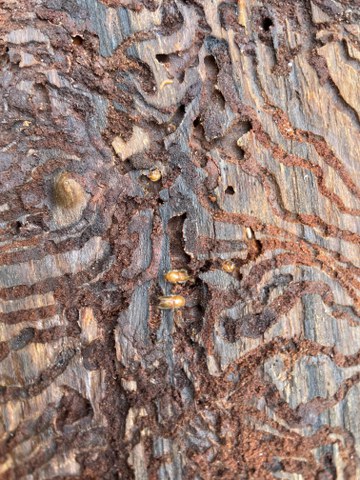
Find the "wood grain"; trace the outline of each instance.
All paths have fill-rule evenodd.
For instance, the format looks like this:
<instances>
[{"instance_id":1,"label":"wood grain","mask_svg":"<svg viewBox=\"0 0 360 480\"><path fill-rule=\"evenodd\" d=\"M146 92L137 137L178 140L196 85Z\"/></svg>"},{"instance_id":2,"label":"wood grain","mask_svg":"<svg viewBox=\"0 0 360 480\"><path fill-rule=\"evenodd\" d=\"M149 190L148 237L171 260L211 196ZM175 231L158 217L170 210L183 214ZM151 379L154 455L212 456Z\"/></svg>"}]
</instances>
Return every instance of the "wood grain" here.
<instances>
[{"instance_id":1,"label":"wood grain","mask_svg":"<svg viewBox=\"0 0 360 480\"><path fill-rule=\"evenodd\" d=\"M208 0L3 0L0 4L1 126L0 133L0 479L196 479L360 479L359 387L360 383L359 252L360 28L360 3L346 0ZM81 195L76 203L56 202L54 182L66 174ZM184 295L187 307L179 311L162 311L157 308L160 295ZM186 269L194 281L172 286L163 277L169 269ZM154 167L161 171L161 180L152 183L147 176ZM229 259L236 267L230 274L222 266Z\"/></svg>"}]
</instances>

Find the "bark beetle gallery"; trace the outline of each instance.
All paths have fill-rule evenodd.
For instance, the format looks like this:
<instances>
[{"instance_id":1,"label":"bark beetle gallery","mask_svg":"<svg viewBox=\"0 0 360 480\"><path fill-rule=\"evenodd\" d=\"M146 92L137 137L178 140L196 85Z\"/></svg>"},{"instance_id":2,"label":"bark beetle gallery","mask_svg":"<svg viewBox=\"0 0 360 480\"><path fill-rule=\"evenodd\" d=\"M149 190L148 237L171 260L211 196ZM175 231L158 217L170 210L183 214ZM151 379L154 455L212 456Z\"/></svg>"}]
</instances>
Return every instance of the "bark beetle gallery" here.
<instances>
[{"instance_id":1,"label":"bark beetle gallery","mask_svg":"<svg viewBox=\"0 0 360 480\"><path fill-rule=\"evenodd\" d=\"M0 479L164 479L318 479L360 479L360 416L359 231L359 177L360 101L358 76L360 68L360 6L358 0L0 0L1 123L0 241Z\"/></svg>"}]
</instances>

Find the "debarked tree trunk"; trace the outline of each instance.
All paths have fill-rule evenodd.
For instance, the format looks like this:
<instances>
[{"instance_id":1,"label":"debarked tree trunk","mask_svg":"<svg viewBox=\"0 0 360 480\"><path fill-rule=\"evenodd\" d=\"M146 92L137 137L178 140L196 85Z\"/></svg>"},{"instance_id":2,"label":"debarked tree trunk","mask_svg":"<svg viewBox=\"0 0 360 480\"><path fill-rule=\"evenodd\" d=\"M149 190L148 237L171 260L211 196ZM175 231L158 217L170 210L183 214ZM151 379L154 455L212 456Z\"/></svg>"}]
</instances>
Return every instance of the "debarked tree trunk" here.
<instances>
[{"instance_id":1,"label":"debarked tree trunk","mask_svg":"<svg viewBox=\"0 0 360 480\"><path fill-rule=\"evenodd\" d=\"M360 6L358 0L1 0L0 5L0 108L0 478L5 480L94 479L179 480L360 479L360 363L359 274ZM177 269L185 283L170 284L163 275Z\"/></svg>"}]
</instances>

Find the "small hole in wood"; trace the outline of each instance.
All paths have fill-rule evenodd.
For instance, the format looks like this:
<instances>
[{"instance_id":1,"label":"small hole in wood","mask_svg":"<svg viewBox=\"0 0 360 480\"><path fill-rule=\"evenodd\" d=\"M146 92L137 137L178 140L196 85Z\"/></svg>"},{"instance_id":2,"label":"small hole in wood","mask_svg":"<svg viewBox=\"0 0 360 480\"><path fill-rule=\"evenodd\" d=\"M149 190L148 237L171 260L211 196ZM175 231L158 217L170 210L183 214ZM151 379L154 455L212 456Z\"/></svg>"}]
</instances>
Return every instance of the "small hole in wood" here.
<instances>
[{"instance_id":1,"label":"small hole in wood","mask_svg":"<svg viewBox=\"0 0 360 480\"><path fill-rule=\"evenodd\" d=\"M265 17L262 21L262 25L261 25L264 31L270 31L270 29L273 25L273 22L271 18L267 17Z\"/></svg>"},{"instance_id":2,"label":"small hole in wood","mask_svg":"<svg viewBox=\"0 0 360 480\"><path fill-rule=\"evenodd\" d=\"M211 55L209 55L204 58L204 62L207 72L207 76L215 81L219 72L219 68L218 67L215 58Z\"/></svg>"},{"instance_id":3,"label":"small hole in wood","mask_svg":"<svg viewBox=\"0 0 360 480\"><path fill-rule=\"evenodd\" d=\"M226 194L230 195L234 195L235 193L235 191L233 187L232 186L228 186L225 191Z\"/></svg>"},{"instance_id":4,"label":"small hole in wood","mask_svg":"<svg viewBox=\"0 0 360 480\"><path fill-rule=\"evenodd\" d=\"M81 46L83 43L83 38L81 36L77 35L73 37L72 36L72 41L74 45L79 46Z\"/></svg>"},{"instance_id":5,"label":"small hole in wood","mask_svg":"<svg viewBox=\"0 0 360 480\"><path fill-rule=\"evenodd\" d=\"M244 159L245 154L245 150L237 145L237 150L238 158L240 159Z\"/></svg>"},{"instance_id":6,"label":"small hole in wood","mask_svg":"<svg viewBox=\"0 0 360 480\"><path fill-rule=\"evenodd\" d=\"M200 117L197 117L193 122L193 126L196 127L198 127L200 124Z\"/></svg>"},{"instance_id":7,"label":"small hole in wood","mask_svg":"<svg viewBox=\"0 0 360 480\"><path fill-rule=\"evenodd\" d=\"M235 320L231 318L225 318L222 323L222 325L224 332L224 336L227 341L231 343L235 343L237 339L237 335L236 320Z\"/></svg>"},{"instance_id":8,"label":"small hole in wood","mask_svg":"<svg viewBox=\"0 0 360 480\"><path fill-rule=\"evenodd\" d=\"M225 99L223 95L220 90L215 90L214 92L214 96L217 101L218 105L223 109L225 108Z\"/></svg>"},{"instance_id":9,"label":"small hole in wood","mask_svg":"<svg viewBox=\"0 0 360 480\"><path fill-rule=\"evenodd\" d=\"M165 63L169 62L169 55L165 54L157 54L156 57L157 61L161 63Z\"/></svg>"},{"instance_id":10,"label":"small hole in wood","mask_svg":"<svg viewBox=\"0 0 360 480\"><path fill-rule=\"evenodd\" d=\"M248 131L252 130L253 127L251 121L243 121L242 124L244 131L244 133L248 132Z\"/></svg>"},{"instance_id":11,"label":"small hole in wood","mask_svg":"<svg viewBox=\"0 0 360 480\"><path fill-rule=\"evenodd\" d=\"M177 76L177 80L178 78L179 83L183 83L183 82L185 78L185 71L180 72Z\"/></svg>"},{"instance_id":12,"label":"small hole in wood","mask_svg":"<svg viewBox=\"0 0 360 480\"><path fill-rule=\"evenodd\" d=\"M176 126L180 125L180 124L182 121L186 112L186 108L185 105L181 104L173 116L170 122Z\"/></svg>"}]
</instances>

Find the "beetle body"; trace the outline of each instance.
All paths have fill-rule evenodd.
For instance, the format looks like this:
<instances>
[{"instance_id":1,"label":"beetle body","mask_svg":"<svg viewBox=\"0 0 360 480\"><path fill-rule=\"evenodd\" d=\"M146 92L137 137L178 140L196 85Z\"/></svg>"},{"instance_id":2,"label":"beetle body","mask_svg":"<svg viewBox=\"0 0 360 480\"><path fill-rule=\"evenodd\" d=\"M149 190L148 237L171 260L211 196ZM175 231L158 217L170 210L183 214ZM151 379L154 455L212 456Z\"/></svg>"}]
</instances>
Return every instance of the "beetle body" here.
<instances>
[{"instance_id":1,"label":"beetle body","mask_svg":"<svg viewBox=\"0 0 360 480\"><path fill-rule=\"evenodd\" d=\"M233 273L236 267L234 262L230 260L227 260L222 263L222 270L228 273Z\"/></svg>"},{"instance_id":2,"label":"beetle body","mask_svg":"<svg viewBox=\"0 0 360 480\"><path fill-rule=\"evenodd\" d=\"M169 296L165 296L159 297L159 303L158 307L161 309L166 310L173 310L177 309L182 308L185 306L186 302L185 298L183 296L177 295L167 295Z\"/></svg>"},{"instance_id":3,"label":"beetle body","mask_svg":"<svg viewBox=\"0 0 360 480\"><path fill-rule=\"evenodd\" d=\"M166 273L164 277L166 281L170 283L177 284L181 284L185 283L190 280L191 280L191 278L188 273L185 269L182 269L178 270L171 270Z\"/></svg>"},{"instance_id":4,"label":"beetle body","mask_svg":"<svg viewBox=\"0 0 360 480\"><path fill-rule=\"evenodd\" d=\"M155 168L156 169L151 170L147 175L150 181L155 182L159 181L162 177L162 175L159 169Z\"/></svg>"}]
</instances>

